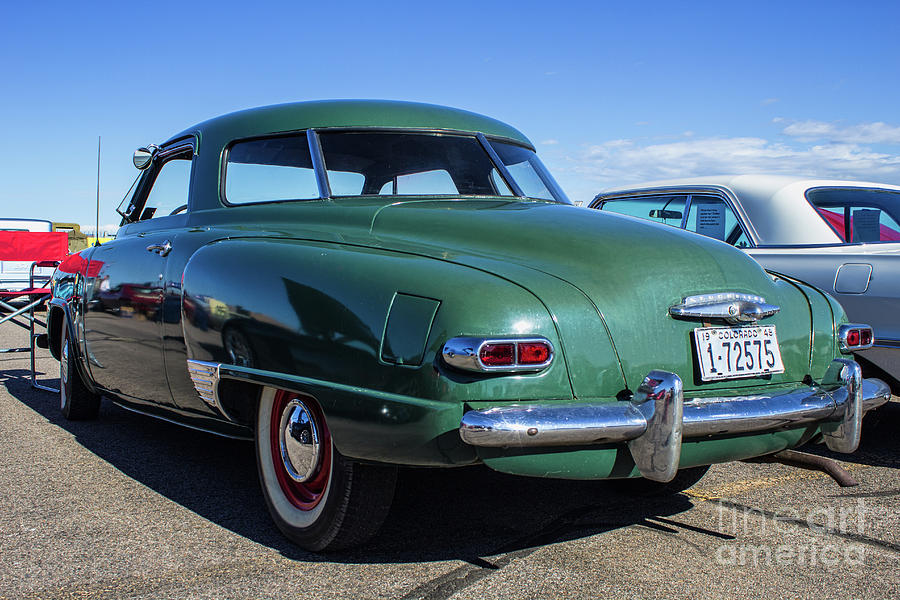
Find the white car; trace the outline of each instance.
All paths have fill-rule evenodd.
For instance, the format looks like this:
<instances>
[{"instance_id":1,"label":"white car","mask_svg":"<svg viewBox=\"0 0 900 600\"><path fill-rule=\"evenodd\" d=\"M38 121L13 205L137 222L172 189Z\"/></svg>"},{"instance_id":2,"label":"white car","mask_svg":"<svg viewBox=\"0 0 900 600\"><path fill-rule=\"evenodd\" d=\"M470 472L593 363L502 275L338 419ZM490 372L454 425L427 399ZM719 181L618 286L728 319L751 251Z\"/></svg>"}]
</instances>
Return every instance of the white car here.
<instances>
[{"instance_id":1,"label":"white car","mask_svg":"<svg viewBox=\"0 0 900 600\"><path fill-rule=\"evenodd\" d=\"M895 393L900 392L900 186L855 181L823 180L763 175L736 175L661 181L626 186L605 190L595 197L588 207L651 220L715 238L743 249L767 269L802 280L834 295L844 307L850 320L870 323L874 329L876 346L857 355L864 369L875 367L889 376Z\"/></svg>"}]
</instances>

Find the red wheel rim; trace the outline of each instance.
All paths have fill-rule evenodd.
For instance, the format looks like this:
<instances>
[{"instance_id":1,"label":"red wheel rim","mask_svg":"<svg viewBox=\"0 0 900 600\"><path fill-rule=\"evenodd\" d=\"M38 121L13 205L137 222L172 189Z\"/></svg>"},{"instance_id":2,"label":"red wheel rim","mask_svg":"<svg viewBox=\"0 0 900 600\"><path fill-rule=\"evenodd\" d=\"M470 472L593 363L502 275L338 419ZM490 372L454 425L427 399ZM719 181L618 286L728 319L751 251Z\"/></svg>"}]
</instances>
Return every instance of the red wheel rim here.
<instances>
[{"instance_id":1,"label":"red wheel rim","mask_svg":"<svg viewBox=\"0 0 900 600\"><path fill-rule=\"evenodd\" d=\"M270 418L270 445L271 457L280 488L292 505L303 511L309 511L316 507L323 498L330 477L332 454L330 433L325 423L324 416L318 404L310 398L283 390L276 391ZM311 476L305 482L298 482L289 475L282 460L279 439L282 414L289 402L294 399L301 399L313 416L319 433L321 450L318 462Z\"/></svg>"}]
</instances>

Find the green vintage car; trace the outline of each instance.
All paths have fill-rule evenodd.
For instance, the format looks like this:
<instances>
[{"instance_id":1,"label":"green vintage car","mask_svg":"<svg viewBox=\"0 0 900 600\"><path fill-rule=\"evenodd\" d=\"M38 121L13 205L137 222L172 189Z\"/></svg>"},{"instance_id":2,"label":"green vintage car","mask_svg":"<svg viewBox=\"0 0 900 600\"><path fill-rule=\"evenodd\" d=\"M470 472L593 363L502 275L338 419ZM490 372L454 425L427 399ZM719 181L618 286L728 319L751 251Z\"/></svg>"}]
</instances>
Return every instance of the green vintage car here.
<instances>
[{"instance_id":1,"label":"green vintage car","mask_svg":"<svg viewBox=\"0 0 900 600\"><path fill-rule=\"evenodd\" d=\"M61 409L68 419L96 417L101 394L126 408L217 434L254 440L260 479L272 517L286 536L309 550L335 549L361 543L378 531L392 500L397 466L452 467L482 463L497 471L530 476L579 479L644 478L675 490L692 483L709 464L758 456L817 440L846 453L858 447L862 412L889 399L888 388L879 380L864 380L848 353L872 339L867 326L847 324L842 308L827 295L792 278L766 272L747 256L714 240L641 221L572 207L520 131L495 120L460 110L402 102L336 101L288 104L243 111L206 121L134 156L141 175L121 207L122 226L115 240L72 256L56 271L49 320L49 343L61 366Z\"/></svg>"}]
</instances>

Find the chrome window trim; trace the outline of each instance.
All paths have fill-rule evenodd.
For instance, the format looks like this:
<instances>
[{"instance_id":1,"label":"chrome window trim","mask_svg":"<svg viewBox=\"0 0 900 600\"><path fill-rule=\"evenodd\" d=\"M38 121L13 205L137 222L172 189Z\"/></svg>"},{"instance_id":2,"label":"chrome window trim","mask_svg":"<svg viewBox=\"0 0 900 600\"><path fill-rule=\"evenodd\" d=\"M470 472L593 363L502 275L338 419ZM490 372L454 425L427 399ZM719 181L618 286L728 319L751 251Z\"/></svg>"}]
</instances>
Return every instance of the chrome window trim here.
<instances>
[{"instance_id":1,"label":"chrome window trim","mask_svg":"<svg viewBox=\"0 0 900 600\"><path fill-rule=\"evenodd\" d=\"M750 244L750 249L757 246L748 232L745 222L749 223L749 220L743 215L737 211L736 204L725 194L717 192L703 192L697 193L689 192L684 217L684 224L682 228L686 230L687 223L690 216L690 207L692 206L694 196L711 196L720 199L732 212L735 217L738 226ZM726 232L726 240L720 240L727 243L727 238L731 232Z\"/></svg>"},{"instance_id":2,"label":"chrome window trim","mask_svg":"<svg viewBox=\"0 0 900 600\"><path fill-rule=\"evenodd\" d=\"M523 191L513 177L495 149L491 146L484 134L479 133L475 136L494 164L504 181L515 196L519 198L524 198L525 196Z\"/></svg>"},{"instance_id":3,"label":"chrome window trim","mask_svg":"<svg viewBox=\"0 0 900 600\"><path fill-rule=\"evenodd\" d=\"M630 197L648 197L662 195L683 194L689 197L686 202L683 223L679 228L685 230L689 213L687 209L692 195L710 195L720 197L732 211L743 232L747 237L750 244L747 248L756 248L761 244L761 240L752 223L743 209L738 198L728 188L716 186L691 185L653 188L642 188L597 194L587 208L601 208L607 201Z\"/></svg>"},{"instance_id":4,"label":"chrome window trim","mask_svg":"<svg viewBox=\"0 0 900 600\"><path fill-rule=\"evenodd\" d=\"M322 188L319 181L319 174L315 167L315 160L312 155L312 148L310 148L314 176L316 176L318 196L313 198L298 198L256 201L252 202L233 203L228 201L225 191L228 162L231 150L236 145L240 143L294 136L298 138L302 136L307 137L307 144L309 144L308 128L299 130L279 132L232 139L225 144L221 154L219 169L220 171L218 197L221 206L230 208L248 206L256 206L264 204L276 204L290 202L314 202L328 198L322 197ZM330 191L330 187L325 187Z\"/></svg>"},{"instance_id":5,"label":"chrome window trim","mask_svg":"<svg viewBox=\"0 0 900 600\"><path fill-rule=\"evenodd\" d=\"M551 341L543 337L490 337L460 336L449 339L444 345L441 354L445 363L456 368L468 371L479 372L533 372L542 370L550 366L555 356L555 349ZM531 365L493 366L484 365L480 358L480 351L486 344L503 344L512 343L516 344L514 362L518 362L518 343L545 343L549 348L549 356L546 362Z\"/></svg>"},{"instance_id":6,"label":"chrome window trim","mask_svg":"<svg viewBox=\"0 0 900 600\"><path fill-rule=\"evenodd\" d=\"M136 206L135 199L140 198L141 203L139 213L143 211L149 194L159 174L161 167L168 161L176 158L180 155L190 152L190 156L185 159L191 160L191 170L188 181L188 207L182 214L190 213L193 206L193 189L196 172L194 158L197 154L196 150L197 134L190 134L166 145L160 146L158 151L154 155L150 166L139 173L138 178L132 185L134 192L129 202L129 207ZM152 219L137 220L130 217L133 211L123 212L115 211L123 217L119 228L139 223L154 221ZM174 215L162 215L156 219Z\"/></svg>"},{"instance_id":7,"label":"chrome window trim","mask_svg":"<svg viewBox=\"0 0 900 600\"><path fill-rule=\"evenodd\" d=\"M317 132L313 129L307 129L306 134L309 147L311 161L316 178L320 199L329 199L332 195L330 185L327 175L327 168L325 164L321 143Z\"/></svg>"},{"instance_id":8,"label":"chrome window trim","mask_svg":"<svg viewBox=\"0 0 900 600\"><path fill-rule=\"evenodd\" d=\"M174 155L180 154L189 150L190 150L192 159L195 154L195 148L194 141L192 140L186 143L182 143L169 147L160 149L153 158L154 162L156 160L166 159Z\"/></svg>"},{"instance_id":9,"label":"chrome window trim","mask_svg":"<svg viewBox=\"0 0 900 600\"><path fill-rule=\"evenodd\" d=\"M490 140L516 145L536 153L536 148L519 140L495 135L488 135L477 131L433 128L369 126L335 126L331 127L310 127L318 133L347 132L374 133L404 133L434 135L439 136L445 135L463 137L476 137L481 135ZM286 135L292 133L288 131L270 135Z\"/></svg>"},{"instance_id":10,"label":"chrome window trim","mask_svg":"<svg viewBox=\"0 0 900 600\"><path fill-rule=\"evenodd\" d=\"M692 199L693 195L689 193L686 196L684 210L681 222L679 227L683 230L686 230L688 219L690 214L690 210L692 203Z\"/></svg>"}]
</instances>

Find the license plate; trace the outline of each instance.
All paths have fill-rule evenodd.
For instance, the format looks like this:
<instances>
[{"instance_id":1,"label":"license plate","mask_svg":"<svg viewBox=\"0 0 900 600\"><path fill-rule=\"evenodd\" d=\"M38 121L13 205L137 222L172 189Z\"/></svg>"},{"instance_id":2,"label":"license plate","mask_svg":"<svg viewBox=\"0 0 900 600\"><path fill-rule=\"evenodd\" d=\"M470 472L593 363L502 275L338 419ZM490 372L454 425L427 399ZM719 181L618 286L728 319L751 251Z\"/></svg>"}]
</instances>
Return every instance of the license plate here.
<instances>
[{"instance_id":1,"label":"license plate","mask_svg":"<svg viewBox=\"0 0 900 600\"><path fill-rule=\"evenodd\" d=\"M785 372L777 339L775 325L766 326L734 327L709 327L697 328L693 330L698 362L702 381L709 381L740 378Z\"/></svg>"}]
</instances>

